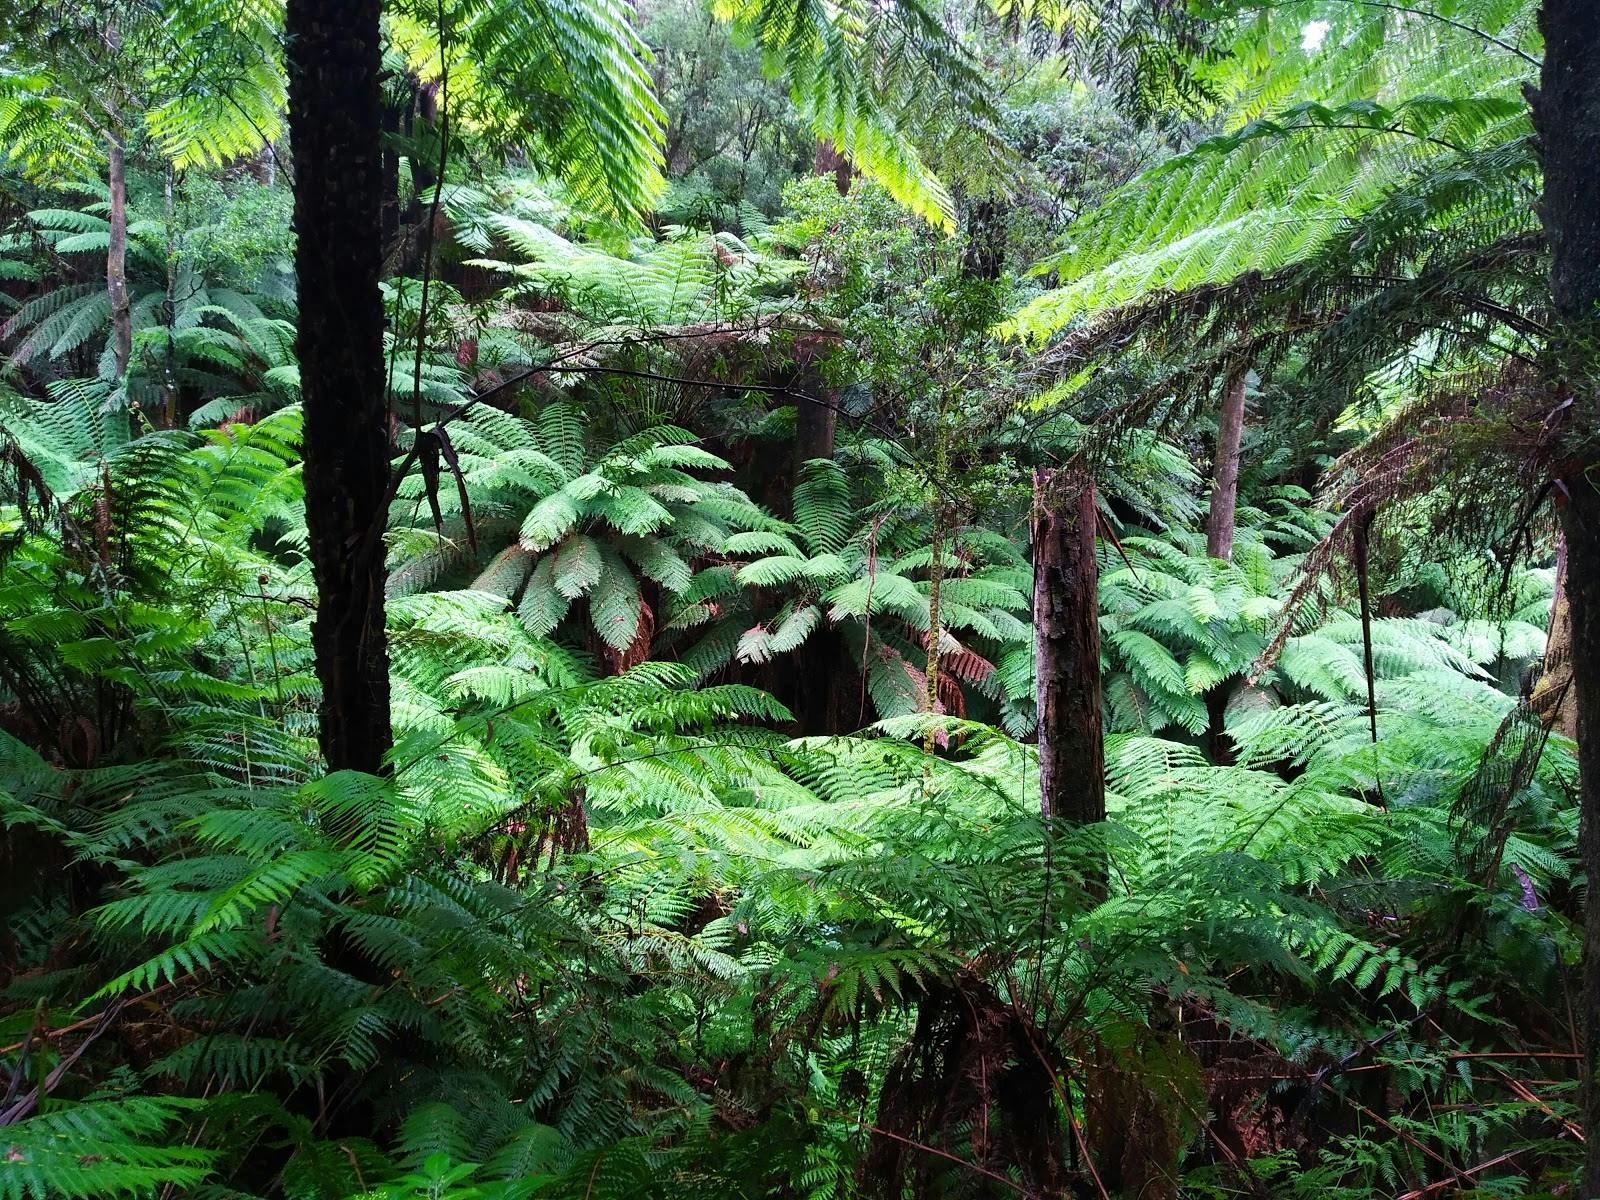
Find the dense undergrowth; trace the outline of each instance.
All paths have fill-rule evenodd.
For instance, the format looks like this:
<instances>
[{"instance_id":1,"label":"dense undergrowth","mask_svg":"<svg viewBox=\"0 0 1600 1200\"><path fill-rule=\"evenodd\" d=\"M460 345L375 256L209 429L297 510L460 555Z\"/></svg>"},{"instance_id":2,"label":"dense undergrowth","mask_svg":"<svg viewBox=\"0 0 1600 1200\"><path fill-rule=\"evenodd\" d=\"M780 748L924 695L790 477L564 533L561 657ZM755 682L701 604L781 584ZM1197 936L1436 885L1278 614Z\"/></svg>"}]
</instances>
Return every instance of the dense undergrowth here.
<instances>
[{"instance_id":1,"label":"dense undergrowth","mask_svg":"<svg viewBox=\"0 0 1600 1200\"><path fill-rule=\"evenodd\" d=\"M1470 33L1529 46L1531 5L1481 1L1439 29L1313 3L1237 22L1187 59L1156 132L1115 108L1121 58L1063 82L1076 49L1005 8L956 31L1012 89L965 125L951 114L975 80L934 54L948 84L918 147L872 105L851 183L845 102L815 75L779 88L687 5L647 14L669 120L648 228L598 210L604 164L565 142L550 173L488 155L515 106L487 17L455 49L417 13L391 14L385 304L394 485L382 534L394 746L384 775L325 769L312 623L334 620L312 583L287 189L235 120L230 141L176 144L170 97L130 139L125 314L103 283L116 197L68 170L82 148L49 134L68 104L30 108L43 75L0 74L5 369L0 378L0 1200L141 1196L530 1200L534 1197L1394 1197L1567 1195L1578 1158L1581 901L1575 742L1539 682L1564 612L1555 536L1531 516L1512 454L1536 267L1517 188L1531 170L1516 56L1481 62ZM1106 821L1041 817L1033 482L1063 464L1092 474ZM1233 386L1250 413L1226 554L1208 553L1206 504L1223 451L1215 402ZM455 62L465 129L439 124L440 62ZM1138 46L1138 15L1103 5L1104 30ZM1011 182L988 190L961 170L979 159ZM914 97L921 77L893 75L877 99ZM141 88L168 97L167 66L144 64ZM822 57L860 92L848 51ZM1513 397L1487 418L1462 397Z\"/></svg>"},{"instance_id":2,"label":"dense undergrowth","mask_svg":"<svg viewBox=\"0 0 1600 1200\"><path fill-rule=\"evenodd\" d=\"M549 623L485 584L410 590L390 608L398 741L393 777L317 776L307 586L297 511L296 408L203 435L152 433L117 450L33 532L15 524L4 589L7 686L55 706L14 705L6 738L12 1013L5 1027L20 1077L80 1079L8 1129L13 1195L176 1184L301 1195L484 1189L530 1194L854 1193L864 1179L937 1176L940 1191L1059 1187L1073 1173L1072 1144L1042 1133L1085 1106L1135 1103L1194 1152L1195 1185L1229 1195L1253 1176L1314 1194L1384 1188L1427 1157L1521 1143L1562 1094L1527 1101L1516 1053L1556 1043L1571 947L1572 764L1521 703L1492 677L1504 650L1536 650L1550 581L1531 574L1511 643L1440 613L1375 621L1379 739L1370 740L1357 617L1309 608L1272 671L1246 681L1276 622L1302 523L1246 525L1231 567L1149 534L1104 551L1110 822L1082 833L1040 823L1031 747L978 720L889 709L861 735L792 738L790 714L768 694L665 649L626 668L580 623ZM971 698L1025 734L1030 706L1026 640L1003 638ZM974 630L1023 625L1026 588L965 557L950 582L972 579ZM879 621L916 629L913 550L881 568ZM1381 1138L1392 1102L1362 1081L1380 1067L1387 1091L1444 1109ZM791 543L807 534L724 490L718 508ZM848 629L850 576L795 576ZM1207 730L1205 692L1230 688L1221 730ZM837 558L861 557L863 535L839 529ZM397 578L414 559L404 537L395 540ZM629 537L600 517L585 538ZM98 1015L56 1041L75 1010Z\"/></svg>"}]
</instances>

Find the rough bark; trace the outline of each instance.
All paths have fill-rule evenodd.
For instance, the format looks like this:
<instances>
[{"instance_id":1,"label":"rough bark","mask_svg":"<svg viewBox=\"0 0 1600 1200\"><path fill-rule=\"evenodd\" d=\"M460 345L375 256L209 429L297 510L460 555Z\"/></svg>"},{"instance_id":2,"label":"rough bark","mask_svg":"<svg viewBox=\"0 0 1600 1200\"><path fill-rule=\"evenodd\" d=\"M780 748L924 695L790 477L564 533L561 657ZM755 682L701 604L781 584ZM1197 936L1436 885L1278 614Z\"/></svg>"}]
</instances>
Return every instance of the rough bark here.
<instances>
[{"instance_id":1,"label":"rough bark","mask_svg":"<svg viewBox=\"0 0 1600 1200\"><path fill-rule=\"evenodd\" d=\"M1571 607L1567 597L1567 549L1564 536L1558 546L1555 585L1548 627L1546 650L1539 680L1532 692L1531 703L1535 712L1547 720L1553 730L1569 738L1577 737L1577 715L1576 696L1573 688Z\"/></svg>"},{"instance_id":2,"label":"rough bark","mask_svg":"<svg viewBox=\"0 0 1600 1200\"><path fill-rule=\"evenodd\" d=\"M1596 327L1596 303L1600 298L1600 207L1594 203L1593 170L1600 147L1600 10L1589 0L1544 0L1539 21L1546 48L1539 91L1532 98L1544 169L1544 189L1539 208L1552 255L1552 288L1556 309L1566 324L1580 326L1586 342ZM1593 416L1593 397L1588 397L1582 416Z\"/></svg>"},{"instance_id":3,"label":"rough bark","mask_svg":"<svg viewBox=\"0 0 1600 1200\"><path fill-rule=\"evenodd\" d=\"M1563 488L1562 524L1567 546L1567 597L1570 608L1572 679L1576 696L1580 807L1580 860L1588 879L1600 881L1600 494L1594 481L1600 458L1597 448L1597 335L1600 331L1600 206L1595 203L1593 172L1600 155L1600 8L1590 0L1544 0L1539 17L1545 46L1540 91L1530 96L1545 170L1541 214L1552 257L1552 296L1557 319L1548 352L1552 381L1571 396L1559 474ZM1584 1046L1582 1112L1589 1135L1579 1195L1600 1196L1600 1090L1595 1077L1600 1064L1600 909L1591 887L1586 908L1580 1012Z\"/></svg>"},{"instance_id":4,"label":"rough bark","mask_svg":"<svg viewBox=\"0 0 1600 1200\"><path fill-rule=\"evenodd\" d=\"M113 137L108 151L109 229L106 278L111 307L112 344L116 376L119 381L125 377L131 357L132 326L126 264L127 250L127 231L125 149L120 138Z\"/></svg>"},{"instance_id":5,"label":"rough bark","mask_svg":"<svg viewBox=\"0 0 1600 1200\"><path fill-rule=\"evenodd\" d=\"M1097 590L1098 570L1095 554L1096 507L1094 483L1078 471L1041 470L1035 473L1032 540L1034 551L1033 621L1036 652L1036 690L1042 814L1079 823L1099 822L1105 818L1104 759Z\"/></svg>"},{"instance_id":6,"label":"rough bark","mask_svg":"<svg viewBox=\"0 0 1600 1200\"><path fill-rule=\"evenodd\" d=\"M294 216L300 308L298 342L305 419L304 473L311 560L319 594L313 637L317 672L323 688L320 737L328 768L379 772L392 740L384 610L383 530L386 518L390 447L383 355L384 315L379 291L383 190L381 155L380 38L378 0L289 0L286 20L290 129L296 164Z\"/></svg>"},{"instance_id":7,"label":"rough bark","mask_svg":"<svg viewBox=\"0 0 1600 1200\"><path fill-rule=\"evenodd\" d=\"M1231 562L1234 534L1246 394L1246 371L1240 371L1227 380L1220 412L1214 458L1214 471L1207 527L1207 553L1209 557Z\"/></svg>"},{"instance_id":8,"label":"rough bark","mask_svg":"<svg viewBox=\"0 0 1600 1200\"><path fill-rule=\"evenodd\" d=\"M1084 1079L1085 1123L1101 1182L1110 1194L1147 1200L1178 1200L1179 1156L1182 1148L1179 1082L1163 1082L1162 1073L1184 1058L1193 1061L1193 1054L1171 1030L1177 1023L1175 1006L1168 1002L1156 1005L1151 1018L1161 1028L1148 1034L1153 1065L1144 1061L1144 1047L1096 1045L1090 1056Z\"/></svg>"}]
</instances>

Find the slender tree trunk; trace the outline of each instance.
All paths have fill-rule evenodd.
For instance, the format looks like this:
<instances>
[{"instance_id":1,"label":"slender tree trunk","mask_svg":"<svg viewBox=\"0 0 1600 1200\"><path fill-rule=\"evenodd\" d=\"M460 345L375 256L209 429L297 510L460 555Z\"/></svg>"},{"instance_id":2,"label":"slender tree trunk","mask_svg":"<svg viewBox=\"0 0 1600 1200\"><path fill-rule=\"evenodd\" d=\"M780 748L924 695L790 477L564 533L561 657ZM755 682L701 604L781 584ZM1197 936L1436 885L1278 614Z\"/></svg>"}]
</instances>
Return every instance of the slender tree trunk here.
<instances>
[{"instance_id":1,"label":"slender tree trunk","mask_svg":"<svg viewBox=\"0 0 1600 1200\"><path fill-rule=\"evenodd\" d=\"M1235 529L1235 521L1245 408L1247 371L1241 369L1227 381L1220 411L1214 459L1214 472L1207 528L1207 553L1209 557L1231 562Z\"/></svg>"},{"instance_id":2,"label":"slender tree trunk","mask_svg":"<svg viewBox=\"0 0 1600 1200\"><path fill-rule=\"evenodd\" d=\"M258 152L252 169L252 173L258 182L270 188L275 185L277 170L277 156L275 147L269 142Z\"/></svg>"},{"instance_id":3,"label":"slender tree trunk","mask_svg":"<svg viewBox=\"0 0 1600 1200\"><path fill-rule=\"evenodd\" d=\"M286 20L290 129L295 159L294 216L300 313L298 339L305 424L304 473L310 553L319 594L313 638L317 672L323 688L320 737L328 768L379 772L392 741L385 627L383 543L390 458L389 418L384 385L384 315L379 291L383 192L381 157L380 35L378 0L289 0Z\"/></svg>"},{"instance_id":4,"label":"slender tree trunk","mask_svg":"<svg viewBox=\"0 0 1600 1200\"><path fill-rule=\"evenodd\" d=\"M1591 0L1544 0L1539 17L1545 46L1540 90L1530 96L1545 170L1541 214L1552 257L1552 296L1557 319L1548 352L1552 381L1571 397L1560 477L1564 492L1562 524L1567 546L1567 597L1570 608L1572 681L1576 694L1580 808L1580 861L1590 884L1586 904L1580 1013L1584 1038L1582 1111L1588 1136L1580 1195L1600 1196L1600 1007L1600 843L1600 493L1593 477L1600 464L1596 344L1600 321L1600 206L1595 203L1594 170L1600 159L1600 7Z\"/></svg>"},{"instance_id":5,"label":"slender tree trunk","mask_svg":"<svg viewBox=\"0 0 1600 1200\"><path fill-rule=\"evenodd\" d=\"M174 191L175 182L173 169L169 166L166 173L164 189L164 213L166 225L166 289L163 307L163 318L166 329L161 388L163 420L167 428L177 428L180 420L179 391L176 374L175 326L177 302L177 226Z\"/></svg>"},{"instance_id":6,"label":"slender tree trunk","mask_svg":"<svg viewBox=\"0 0 1600 1200\"><path fill-rule=\"evenodd\" d=\"M1571 606L1567 598L1568 553L1564 535L1558 545L1556 576L1542 674L1530 697L1534 711L1549 722L1552 729L1569 738L1577 737L1577 705L1573 687Z\"/></svg>"},{"instance_id":7,"label":"slender tree trunk","mask_svg":"<svg viewBox=\"0 0 1600 1200\"><path fill-rule=\"evenodd\" d=\"M1036 690L1042 814L1079 823L1099 822L1105 818L1104 764L1097 587L1098 569L1095 554L1096 509L1094 483L1079 471L1041 470L1035 473L1033 526L1034 570L1033 618L1036 655Z\"/></svg>"},{"instance_id":8,"label":"slender tree trunk","mask_svg":"<svg viewBox=\"0 0 1600 1200\"><path fill-rule=\"evenodd\" d=\"M935 506L931 559L929 574L929 624L926 647L925 674L925 700L927 712L932 715L940 712L939 694L942 632L941 593L945 570L945 540L949 524L949 509L941 502ZM924 737L923 747L926 753L932 754L938 741L934 728L930 726Z\"/></svg>"},{"instance_id":9,"label":"slender tree trunk","mask_svg":"<svg viewBox=\"0 0 1600 1200\"><path fill-rule=\"evenodd\" d=\"M131 321L131 306L127 278L127 232L125 150L121 137L114 135L109 148L109 234L106 278L111 307L112 345L116 376L119 382L125 378L131 357L132 326Z\"/></svg>"},{"instance_id":10,"label":"slender tree trunk","mask_svg":"<svg viewBox=\"0 0 1600 1200\"><path fill-rule=\"evenodd\" d=\"M792 686L793 702L788 704L796 719L796 727L801 736L834 735L853 728L857 709L845 701L846 682L856 669L839 631L826 621L809 637L793 659L794 667L787 683ZM792 516L793 491L807 462L835 458L838 410L817 359L824 353L817 345L796 346L799 371L791 393L796 407L796 424L790 468L786 473L781 464L757 465L774 511Z\"/></svg>"}]
</instances>

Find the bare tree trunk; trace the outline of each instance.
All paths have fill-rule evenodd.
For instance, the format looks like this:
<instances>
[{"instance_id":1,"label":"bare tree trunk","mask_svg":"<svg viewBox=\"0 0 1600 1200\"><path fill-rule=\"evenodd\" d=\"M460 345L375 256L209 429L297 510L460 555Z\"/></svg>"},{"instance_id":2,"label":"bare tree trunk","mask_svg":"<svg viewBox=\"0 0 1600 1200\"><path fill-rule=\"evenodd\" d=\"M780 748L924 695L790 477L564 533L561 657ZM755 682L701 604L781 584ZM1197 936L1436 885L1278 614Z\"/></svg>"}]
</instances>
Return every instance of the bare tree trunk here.
<instances>
[{"instance_id":1,"label":"bare tree trunk","mask_svg":"<svg viewBox=\"0 0 1600 1200\"><path fill-rule=\"evenodd\" d=\"M1530 699L1535 712L1548 721L1552 729L1569 738L1577 737L1577 715L1576 696L1573 688L1571 607L1567 596L1568 553L1564 535L1558 545L1556 576L1542 673Z\"/></svg>"},{"instance_id":2,"label":"bare tree trunk","mask_svg":"<svg viewBox=\"0 0 1600 1200\"><path fill-rule=\"evenodd\" d=\"M1557 317L1547 355L1552 382L1572 399L1565 423L1564 461L1558 469L1566 493L1561 519L1567 547L1567 597L1570 608L1572 680L1576 694L1580 814L1580 862L1591 884L1586 902L1580 1016L1583 1031L1582 1114L1589 1134L1579 1195L1600 1196L1600 961L1600 903L1594 881L1600 880L1600 494L1593 477L1600 460L1596 431L1600 426L1595 347L1600 328L1600 207L1594 200L1594 166L1600 159L1600 8L1590 0L1544 0L1539 17L1545 45L1540 89L1530 97L1543 160L1544 188L1540 211L1552 257L1552 297Z\"/></svg>"},{"instance_id":3,"label":"bare tree trunk","mask_svg":"<svg viewBox=\"0 0 1600 1200\"><path fill-rule=\"evenodd\" d=\"M381 163L380 31L378 0L289 0L286 25L290 92L289 121L296 164L294 217L300 306L298 340L305 419L304 471L310 555L319 592L313 635L317 673L323 689L319 740L329 768L379 772L392 741L385 625L383 531L386 519L390 448L389 418L384 385L384 315L380 295L383 177Z\"/></svg>"},{"instance_id":4,"label":"bare tree trunk","mask_svg":"<svg viewBox=\"0 0 1600 1200\"><path fill-rule=\"evenodd\" d=\"M1227 381L1220 411L1213 466L1214 471L1207 528L1207 553L1209 557L1231 562L1235 529L1235 522L1248 371L1241 369Z\"/></svg>"},{"instance_id":5,"label":"bare tree trunk","mask_svg":"<svg viewBox=\"0 0 1600 1200\"><path fill-rule=\"evenodd\" d=\"M125 150L120 136L113 135L108 154L109 213L109 234L106 278L111 307L112 345L116 376L119 382L125 378L131 357L131 306L127 278L127 232Z\"/></svg>"},{"instance_id":6,"label":"bare tree trunk","mask_svg":"<svg viewBox=\"0 0 1600 1200\"><path fill-rule=\"evenodd\" d=\"M1034 553L1033 621L1036 652L1036 692L1042 814L1079 823L1094 823L1105 819L1104 763L1097 586L1095 487L1080 470L1040 470L1035 473L1032 540Z\"/></svg>"}]
</instances>

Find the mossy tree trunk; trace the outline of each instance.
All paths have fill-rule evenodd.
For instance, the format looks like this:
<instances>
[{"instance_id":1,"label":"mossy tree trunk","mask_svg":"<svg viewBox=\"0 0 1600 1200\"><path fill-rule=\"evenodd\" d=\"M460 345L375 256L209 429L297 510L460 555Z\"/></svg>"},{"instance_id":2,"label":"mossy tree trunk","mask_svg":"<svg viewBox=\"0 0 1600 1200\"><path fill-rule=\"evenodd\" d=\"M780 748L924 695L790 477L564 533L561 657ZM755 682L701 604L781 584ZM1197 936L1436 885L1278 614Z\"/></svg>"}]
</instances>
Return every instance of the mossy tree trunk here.
<instances>
[{"instance_id":1,"label":"mossy tree trunk","mask_svg":"<svg viewBox=\"0 0 1600 1200\"><path fill-rule=\"evenodd\" d=\"M377 0L289 0L286 22L290 128L294 155L294 217L299 304L298 348L305 419L304 470L310 555L319 596L313 636L317 673L323 689L319 739L329 768L379 772L392 741L385 621L383 533L390 471L390 423L384 384L384 314L379 290L383 212L380 6Z\"/></svg>"}]
</instances>

